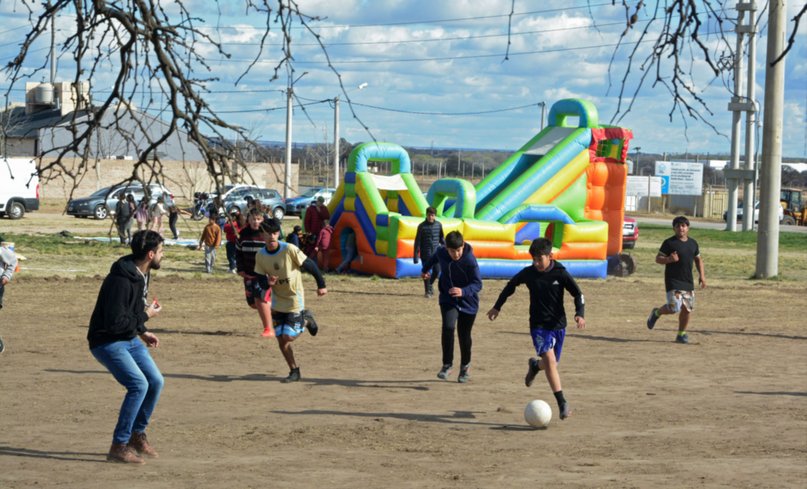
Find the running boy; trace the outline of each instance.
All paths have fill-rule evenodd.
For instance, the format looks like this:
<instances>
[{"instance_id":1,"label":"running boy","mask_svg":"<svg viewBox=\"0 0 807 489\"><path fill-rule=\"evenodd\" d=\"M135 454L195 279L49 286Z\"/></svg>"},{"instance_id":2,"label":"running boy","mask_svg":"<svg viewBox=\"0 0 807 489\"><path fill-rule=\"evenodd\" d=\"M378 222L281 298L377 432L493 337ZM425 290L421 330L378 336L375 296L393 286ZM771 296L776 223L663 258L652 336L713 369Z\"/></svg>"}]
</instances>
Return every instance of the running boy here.
<instances>
[{"instance_id":1,"label":"running boy","mask_svg":"<svg viewBox=\"0 0 807 489\"><path fill-rule=\"evenodd\" d=\"M575 281L563 265L552 258L552 244L547 238L536 238L530 245L529 252L533 260L533 265L524 268L515 275L504 288L494 306L486 315L492 321L496 319L508 297L514 293L518 285L526 284L530 294L530 332L535 349L540 359L533 357L529 359L525 383L527 387L531 386L538 372L543 369L550 386L558 403L561 419L567 419L571 414L571 409L563 394L558 367L564 341L567 322L563 301L565 288L573 297L575 306L575 321L579 329L585 328L584 309L584 296Z\"/></svg>"},{"instance_id":2,"label":"running boy","mask_svg":"<svg viewBox=\"0 0 807 489\"><path fill-rule=\"evenodd\" d=\"M445 246L437 249L422 265L422 277L426 282L430 277L430 271L434 265L438 263L441 271L438 284L440 306L442 319L442 333L441 337L443 365L437 376L446 381L453 365L454 345L454 331L456 327L460 345L461 361L458 382L465 383L470 380L469 371L470 367L472 342L471 331L478 311L479 299L478 293L482 288L480 269L470 244L464 242L462 234L457 231L452 231L445 237Z\"/></svg>"},{"instance_id":3,"label":"running boy","mask_svg":"<svg viewBox=\"0 0 807 489\"><path fill-rule=\"evenodd\" d=\"M307 328L312 337L317 334L318 328L312 316L304 310L304 292L301 269L307 271L315 277L317 284L317 296L324 296L327 292L325 281L315 262L294 245L280 240L280 223L275 219L269 219L262 222L261 229L266 245L255 256L255 274L265 278L271 287L271 317L280 350L290 369L289 375L283 380L284 384L301 380L300 369L295 360L291 344ZM259 298L259 311L268 309L265 299Z\"/></svg>"},{"instance_id":4,"label":"running boy","mask_svg":"<svg viewBox=\"0 0 807 489\"><path fill-rule=\"evenodd\" d=\"M243 278L246 301L250 307L257 310L261 318L264 329L262 336L267 337L274 337L274 332L271 326L269 313L258 306L258 300L268 304L271 296L271 290L265 276L257 275L254 270L256 254L264 247L264 243L260 227L263 222L263 216L260 210L254 208L249 210L247 217L247 225L240 230L236 244L236 266L237 274ZM210 217L212 223L214 218Z\"/></svg>"},{"instance_id":5,"label":"running boy","mask_svg":"<svg viewBox=\"0 0 807 489\"><path fill-rule=\"evenodd\" d=\"M656 257L656 263L665 265L665 276L666 304L652 310L647 320L647 329L653 329L660 315L679 313L679 329L675 341L684 344L689 342L688 335L686 331L691 313L694 309L695 302L692 269L693 261L698 271L699 277L699 283L702 289L706 287L704 262L699 252L698 242L688 236L690 223L685 216L677 216L673 221L674 235L663 242Z\"/></svg>"}]
</instances>

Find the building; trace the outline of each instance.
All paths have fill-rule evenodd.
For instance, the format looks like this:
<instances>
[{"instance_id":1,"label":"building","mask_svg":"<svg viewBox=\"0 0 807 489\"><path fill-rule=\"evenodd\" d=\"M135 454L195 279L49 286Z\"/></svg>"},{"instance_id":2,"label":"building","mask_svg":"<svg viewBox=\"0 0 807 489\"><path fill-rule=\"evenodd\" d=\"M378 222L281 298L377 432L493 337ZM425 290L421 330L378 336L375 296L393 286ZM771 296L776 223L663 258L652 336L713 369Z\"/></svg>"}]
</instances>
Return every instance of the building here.
<instances>
[{"instance_id":1,"label":"building","mask_svg":"<svg viewBox=\"0 0 807 489\"><path fill-rule=\"evenodd\" d=\"M12 106L0 119L5 129L0 134L0 152L8 156L43 157L54 157L67 148L64 157L75 158L84 156L86 148L91 159L112 159L137 160L139 153L147 148L150 141L162 136L169 126L165 122L131 106L119 105L103 114L101 121L94 121L98 111L92 104L87 82L30 83L26 83L26 100L24 105ZM202 154L183 131L177 130L156 150L156 156L163 160L188 161L203 161ZM72 148L75 131L83 132L91 122L99 126L89 143L89 148L81 147Z\"/></svg>"}]
</instances>

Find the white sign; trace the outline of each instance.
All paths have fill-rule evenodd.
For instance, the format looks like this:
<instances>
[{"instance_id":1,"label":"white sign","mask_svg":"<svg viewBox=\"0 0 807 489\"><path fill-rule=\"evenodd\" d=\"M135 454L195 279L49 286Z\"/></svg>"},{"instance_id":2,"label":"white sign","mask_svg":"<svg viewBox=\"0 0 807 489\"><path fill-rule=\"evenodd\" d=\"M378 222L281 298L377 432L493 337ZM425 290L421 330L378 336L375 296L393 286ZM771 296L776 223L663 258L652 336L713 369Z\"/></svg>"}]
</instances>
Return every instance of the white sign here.
<instances>
[{"instance_id":1,"label":"white sign","mask_svg":"<svg viewBox=\"0 0 807 489\"><path fill-rule=\"evenodd\" d=\"M662 193L666 195L691 195L698 196L702 194L703 167L702 163L655 161L655 170L656 176L662 177Z\"/></svg>"},{"instance_id":2,"label":"white sign","mask_svg":"<svg viewBox=\"0 0 807 489\"><path fill-rule=\"evenodd\" d=\"M659 197L662 195L661 188L662 179L660 177L638 176L629 175L627 178L626 195L629 196L646 197L649 191L651 197Z\"/></svg>"}]
</instances>

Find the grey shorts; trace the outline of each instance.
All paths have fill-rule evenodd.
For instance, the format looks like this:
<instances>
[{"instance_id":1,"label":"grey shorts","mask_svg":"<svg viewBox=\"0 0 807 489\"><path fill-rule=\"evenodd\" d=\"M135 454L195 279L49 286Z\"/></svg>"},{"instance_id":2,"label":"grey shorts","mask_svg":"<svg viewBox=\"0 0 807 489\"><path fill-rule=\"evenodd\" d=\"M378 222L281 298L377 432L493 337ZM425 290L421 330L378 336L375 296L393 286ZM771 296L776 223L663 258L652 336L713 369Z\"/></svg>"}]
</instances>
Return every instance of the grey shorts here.
<instances>
[{"instance_id":1,"label":"grey shorts","mask_svg":"<svg viewBox=\"0 0 807 489\"><path fill-rule=\"evenodd\" d=\"M667 291L667 306L675 313L680 312L682 306L686 308L690 312L694 311L695 301L695 296L694 291L670 290L672 291Z\"/></svg>"}]
</instances>

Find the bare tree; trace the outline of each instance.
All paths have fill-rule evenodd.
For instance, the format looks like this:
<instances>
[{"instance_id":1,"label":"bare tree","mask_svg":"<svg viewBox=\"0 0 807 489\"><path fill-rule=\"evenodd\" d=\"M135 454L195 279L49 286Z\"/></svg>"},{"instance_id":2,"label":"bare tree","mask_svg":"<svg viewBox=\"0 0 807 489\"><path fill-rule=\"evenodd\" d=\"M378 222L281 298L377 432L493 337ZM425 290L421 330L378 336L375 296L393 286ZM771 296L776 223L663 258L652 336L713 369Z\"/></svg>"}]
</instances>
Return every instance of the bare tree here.
<instances>
[{"instance_id":1,"label":"bare tree","mask_svg":"<svg viewBox=\"0 0 807 489\"><path fill-rule=\"evenodd\" d=\"M611 0L613 7L618 5L624 10L625 26L618 45L612 55L609 72L613 66L613 61L627 46L628 52L628 63L619 83L619 102L612 121L618 124L632 108L638 94L648 82L653 87L660 86L666 89L670 95L672 104L668 115L671 120L677 112L685 124L688 118L699 120L716 130L703 114L714 115L700 94L703 88L721 78L728 81L732 76L734 57L742 54L734 52L732 35L734 27L730 12L737 4L737 0L660 0L653 2L642 0ZM807 10L807 2L792 20L793 26L787 46L773 63L778 62L791 50L802 18ZM696 80L696 66L706 66L712 76L705 84ZM638 80L629 82L635 70L639 70ZM632 93L625 96L631 82L633 86ZM632 31L638 31L638 35L630 38ZM642 48L647 44L652 46L649 50Z\"/></svg>"},{"instance_id":2,"label":"bare tree","mask_svg":"<svg viewBox=\"0 0 807 489\"><path fill-rule=\"evenodd\" d=\"M142 174L150 179L161 178L162 165L158 148L180 129L201 152L208 172L219 189L232 174L232 160L261 151L244 151L243 145L254 145L246 130L225 120L206 101L209 85L217 80L205 54L211 50L226 58L230 57L223 44L190 8L187 0L50 0L44 7L40 0L18 0L20 8L26 9L31 28L21 44L17 56L4 68L10 79L9 92L17 85L40 74L49 63L49 55L42 59L31 48L38 39L45 38L52 20L61 15L75 19L72 33L59 43L57 56L69 58L74 66L73 81L91 80L110 65L116 67L110 93L99 100L96 96L88 116L80 116L76 110L69 125L73 140L50 151L55 161L40 166L40 172L75 181L88 169L91 143L102 129L114 129L128 142L134 142L134 134L121 123L125 116L135 122L135 132L148 135L145 145L141 144L133 167L131 180ZM320 18L302 12L295 0L243 0L244 15L263 17L265 26L255 57L244 68L236 84L264 57L270 32L278 31L282 40L270 81L286 76L290 82L295 79L294 59L292 53L292 26L301 26L325 48L309 25ZM139 97L148 106L160 105L163 124L146 132L147 121L131 102ZM63 163L66 155L81 155L81 164L74 168ZM228 143L226 135L241 141L239 149ZM342 90L349 103L349 98L342 85ZM329 65L338 78L339 73Z\"/></svg>"}]
</instances>

